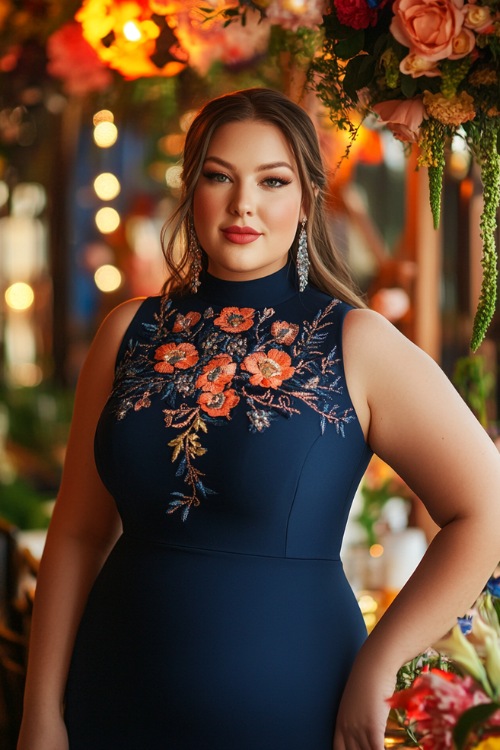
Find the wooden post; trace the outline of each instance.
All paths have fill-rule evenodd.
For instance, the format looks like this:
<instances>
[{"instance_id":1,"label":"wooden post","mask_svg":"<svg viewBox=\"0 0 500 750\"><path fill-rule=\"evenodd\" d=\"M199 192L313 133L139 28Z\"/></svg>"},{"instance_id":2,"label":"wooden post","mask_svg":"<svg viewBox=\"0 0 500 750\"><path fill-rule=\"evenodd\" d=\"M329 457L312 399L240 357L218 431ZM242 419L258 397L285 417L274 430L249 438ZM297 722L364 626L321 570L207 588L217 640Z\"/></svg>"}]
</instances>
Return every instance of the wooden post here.
<instances>
[{"instance_id":1,"label":"wooden post","mask_svg":"<svg viewBox=\"0 0 500 750\"><path fill-rule=\"evenodd\" d=\"M414 308L412 334L412 340L438 362L441 356L441 324L440 301L441 269L441 232L434 229L429 202L428 173L426 168L416 169L416 149L414 149L407 162L407 181L406 216L403 246L404 257L415 262L417 268L413 304Z\"/></svg>"}]
</instances>

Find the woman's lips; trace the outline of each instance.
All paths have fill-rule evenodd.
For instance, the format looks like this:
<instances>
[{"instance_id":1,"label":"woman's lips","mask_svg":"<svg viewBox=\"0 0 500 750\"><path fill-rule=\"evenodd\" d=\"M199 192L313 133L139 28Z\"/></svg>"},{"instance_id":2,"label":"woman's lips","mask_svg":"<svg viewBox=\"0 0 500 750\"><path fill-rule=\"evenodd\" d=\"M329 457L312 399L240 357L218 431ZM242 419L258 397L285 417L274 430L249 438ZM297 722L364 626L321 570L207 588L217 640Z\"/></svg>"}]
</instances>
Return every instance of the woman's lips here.
<instances>
[{"instance_id":1,"label":"woman's lips","mask_svg":"<svg viewBox=\"0 0 500 750\"><path fill-rule=\"evenodd\" d=\"M253 242L258 239L261 235L260 233L250 227L243 227L231 226L222 230L223 233L226 239L235 244L248 244Z\"/></svg>"}]
</instances>

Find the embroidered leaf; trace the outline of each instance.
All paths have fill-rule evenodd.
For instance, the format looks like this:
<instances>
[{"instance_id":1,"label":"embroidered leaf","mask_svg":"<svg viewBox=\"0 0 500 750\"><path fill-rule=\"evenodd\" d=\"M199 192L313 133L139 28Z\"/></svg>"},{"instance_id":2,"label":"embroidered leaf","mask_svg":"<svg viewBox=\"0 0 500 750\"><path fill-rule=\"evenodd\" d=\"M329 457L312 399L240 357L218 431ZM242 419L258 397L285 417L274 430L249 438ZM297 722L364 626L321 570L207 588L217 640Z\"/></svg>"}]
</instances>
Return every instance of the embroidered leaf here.
<instances>
[{"instance_id":1,"label":"embroidered leaf","mask_svg":"<svg viewBox=\"0 0 500 750\"><path fill-rule=\"evenodd\" d=\"M171 462L175 462L179 455L183 447L183 435L173 439L168 443L169 447L173 447L174 449L172 455Z\"/></svg>"}]
</instances>

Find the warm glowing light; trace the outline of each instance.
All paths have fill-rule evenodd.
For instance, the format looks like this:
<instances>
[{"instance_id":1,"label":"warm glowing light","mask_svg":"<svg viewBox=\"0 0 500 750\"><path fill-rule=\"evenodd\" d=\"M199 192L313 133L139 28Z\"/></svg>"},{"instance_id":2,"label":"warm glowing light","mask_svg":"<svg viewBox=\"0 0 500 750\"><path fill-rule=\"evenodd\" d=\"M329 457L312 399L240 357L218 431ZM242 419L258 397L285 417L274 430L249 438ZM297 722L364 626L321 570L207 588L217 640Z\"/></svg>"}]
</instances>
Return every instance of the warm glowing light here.
<instances>
[{"instance_id":1,"label":"warm glowing light","mask_svg":"<svg viewBox=\"0 0 500 750\"><path fill-rule=\"evenodd\" d=\"M307 0L284 0L283 4L283 8L288 11L294 13L304 13L307 9Z\"/></svg>"},{"instance_id":2,"label":"warm glowing light","mask_svg":"<svg viewBox=\"0 0 500 750\"><path fill-rule=\"evenodd\" d=\"M170 155L176 155L181 153L183 149L185 140L184 134L171 134L160 139L159 145L162 150L166 153Z\"/></svg>"},{"instance_id":3,"label":"warm glowing light","mask_svg":"<svg viewBox=\"0 0 500 750\"><path fill-rule=\"evenodd\" d=\"M96 127L100 122L109 122L114 123L114 117L113 113L109 110L99 110L93 117L93 123Z\"/></svg>"},{"instance_id":4,"label":"warm glowing light","mask_svg":"<svg viewBox=\"0 0 500 750\"><path fill-rule=\"evenodd\" d=\"M116 266L110 264L106 264L101 266L95 271L94 278L95 283L99 290L106 293L115 291L122 285L122 275L120 271Z\"/></svg>"},{"instance_id":5,"label":"warm glowing light","mask_svg":"<svg viewBox=\"0 0 500 750\"><path fill-rule=\"evenodd\" d=\"M179 121L181 130L184 132L187 132L193 120L196 115L196 110L189 110L181 116Z\"/></svg>"},{"instance_id":6,"label":"warm glowing light","mask_svg":"<svg viewBox=\"0 0 500 750\"><path fill-rule=\"evenodd\" d=\"M105 234L113 232L117 229L120 224L120 216L114 207L103 207L96 212L95 221L99 231Z\"/></svg>"},{"instance_id":7,"label":"warm glowing light","mask_svg":"<svg viewBox=\"0 0 500 750\"><path fill-rule=\"evenodd\" d=\"M363 594L358 600L358 604L363 615L376 612L378 608L378 604L376 600L372 596L368 594Z\"/></svg>"},{"instance_id":8,"label":"warm glowing light","mask_svg":"<svg viewBox=\"0 0 500 750\"><path fill-rule=\"evenodd\" d=\"M20 311L28 309L34 303L34 292L31 286L24 282L15 282L5 290L5 299L6 303L11 309Z\"/></svg>"},{"instance_id":9,"label":"warm glowing light","mask_svg":"<svg viewBox=\"0 0 500 750\"><path fill-rule=\"evenodd\" d=\"M128 41L135 42L139 41L142 37L141 30L134 21L129 21L124 24L123 29L123 33L125 37Z\"/></svg>"},{"instance_id":10,"label":"warm glowing light","mask_svg":"<svg viewBox=\"0 0 500 750\"><path fill-rule=\"evenodd\" d=\"M94 140L97 146L103 148L107 148L111 146L116 142L118 135L117 127L112 122L104 121L97 124L94 130Z\"/></svg>"},{"instance_id":11,"label":"warm glowing light","mask_svg":"<svg viewBox=\"0 0 500 750\"><path fill-rule=\"evenodd\" d=\"M182 180L181 182L182 167L178 166L170 166L166 171L165 178L167 185L171 188L175 189L179 189L181 186Z\"/></svg>"},{"instance_id":12,"label":"warm glowing light","mask_svg":"<svg viewBox=\"0 0 500 750\"><path fill-rule=\"evenodd\" d=\"M121 188L120 182L114 174L107 172L98 175L94 181L94 189L97 195L100 199L105 201L112 200L119 195Z\"/></svg>"},{"instance_id":13,"label":"warm glowing light","mask_svg":"<svg viewBox=\"0 0 500 750\"><path fill-rule=\"evenodd\" d=\"M42 382L43 376L42 368L38 365L33 363L26 362L14 365L11 369L10 376L11 381L17 385L23 387L34 387L38 385Z\"/></svg>"},{"instance_id":14,"label":"warm glowing light","mask_svg":"<svg viewBox=\"0 0 500 750\"><path fill-rule=\"evenodd\" d=\"M4 181L0 181L0 207L2 207L7 203L9 196L9 190L7 185Z\"/></svg>"},{"instance_id":15,"label":"warm glowing light","mask_svg":"<svg viewBox=\"0 0 500 750\"><path fill-rule=\"evenodd\" d=\"M369 552L371 557L376 558L380 557L384 554L384 549L382 545L377 543L372 545L371 546Z\"/></svg>"}]
</instances>

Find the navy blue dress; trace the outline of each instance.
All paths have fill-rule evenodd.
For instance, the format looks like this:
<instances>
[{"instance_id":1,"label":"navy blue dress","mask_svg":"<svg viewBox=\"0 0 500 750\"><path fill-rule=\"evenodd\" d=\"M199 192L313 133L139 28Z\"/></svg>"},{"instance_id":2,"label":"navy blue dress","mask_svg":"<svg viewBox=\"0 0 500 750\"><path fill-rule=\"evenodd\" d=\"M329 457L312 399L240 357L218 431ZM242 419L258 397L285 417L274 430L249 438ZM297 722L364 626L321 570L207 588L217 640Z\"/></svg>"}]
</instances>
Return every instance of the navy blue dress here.
<instances>
[{"instance_id":1,"label":"navy blue dress","mask_svg":"<svg viewBox=\"0 0 500 750\"><path fill-rule=\"evenodd\" d=\"M342 362L342 325L349 306L310 287L299 294L293 268L289 265L273 275L249 282L227 282L205 274L198 294L171 299L156 297L146 299L133 319L119 351L114 387L98 424L95 445L96 463L103 481L116 500L124 530L93 586L78 632L67 684L66 718L72 750L331 750L336 710L351 664L366 634L357 603L343 573L339 550L353 495L371 456L349 396Z\"/></svg>"}]
</instances>

